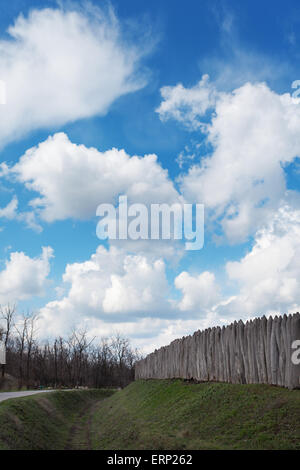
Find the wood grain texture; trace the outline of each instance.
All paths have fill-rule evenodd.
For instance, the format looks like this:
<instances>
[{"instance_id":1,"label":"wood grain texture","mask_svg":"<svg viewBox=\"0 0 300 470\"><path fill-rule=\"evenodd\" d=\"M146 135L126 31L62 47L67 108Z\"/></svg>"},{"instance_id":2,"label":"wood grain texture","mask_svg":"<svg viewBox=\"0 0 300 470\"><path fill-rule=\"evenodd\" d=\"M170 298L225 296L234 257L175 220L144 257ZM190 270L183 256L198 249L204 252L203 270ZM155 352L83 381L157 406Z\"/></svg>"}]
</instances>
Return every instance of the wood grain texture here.
<instances>
[{"instance_id":1,"label":"wood grain texture","mask_svg":"<svg viewBox=\"0 0 300 470\"><path fill-rule=\"evenodd\" d=\"M293 364L291 357L293 352L292 345L293 341L300 340L300 313L290 315L278 316L268 318L264 316L244 323L240 320L226 327L217 327L195 332L193 335L174 340L170 345L162 347L135 364L135 379L161 379L174 378L193 379L197 381L215 381L245 384L260 383L282 386L292 389L300 388L300 364Z\"/></svg>"}]
</instances>

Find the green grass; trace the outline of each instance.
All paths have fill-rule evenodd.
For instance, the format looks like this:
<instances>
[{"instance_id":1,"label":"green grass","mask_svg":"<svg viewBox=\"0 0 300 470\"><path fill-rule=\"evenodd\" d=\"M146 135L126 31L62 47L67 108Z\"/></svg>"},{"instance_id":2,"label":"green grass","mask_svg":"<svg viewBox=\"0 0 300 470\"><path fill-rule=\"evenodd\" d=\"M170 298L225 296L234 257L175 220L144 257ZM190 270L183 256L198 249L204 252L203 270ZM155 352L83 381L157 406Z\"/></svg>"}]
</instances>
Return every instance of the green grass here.
<instances>
[{"instance_id":1,"label":"green grass","mask_svg":"<svg viewBox=\"0 0 300 470\"><path fill-rule=\"evenodd\" d=\"M238 385L219 383L192 384L178 380L149 380L135 382L98 405L93 417L91 428L91 444L93 449L156 449L161 450L180 449L300 449L300 390L290 391L282 388L265 385Z\"/></svg>"},{"instance_id":2,"label":"green grass","mask_svg":"<svg viewBox=\"0 0 300 470\"><path fill-rule=\"evenodd\" d=\"M104 390L75 391L67 392L62 391L10 400L0 403L0 449L107 449L111 450L132 449L178 450L191 449L300 449L300 390L289 391L283 388L264 385L237 385L217 383L194 384L178 380L149 380L134 382L122 391Z\"/></svg>"},{"instance_id":3,"label":"green grass","mask_svg":"<svg viewBox=\"0 0 300 470\"><path fill-rule=\"evenodd\" d=\"M112 394L113 390L91 390L87 391L70 391L66 392L62 391L45 394L40 394L27 397L11 399L0 403L0 449L34 450L63 449L71 447L72 443L73 435L76 431L76 424L85 410L89 409L95 404Z\"/></svg>"}]
</instances>

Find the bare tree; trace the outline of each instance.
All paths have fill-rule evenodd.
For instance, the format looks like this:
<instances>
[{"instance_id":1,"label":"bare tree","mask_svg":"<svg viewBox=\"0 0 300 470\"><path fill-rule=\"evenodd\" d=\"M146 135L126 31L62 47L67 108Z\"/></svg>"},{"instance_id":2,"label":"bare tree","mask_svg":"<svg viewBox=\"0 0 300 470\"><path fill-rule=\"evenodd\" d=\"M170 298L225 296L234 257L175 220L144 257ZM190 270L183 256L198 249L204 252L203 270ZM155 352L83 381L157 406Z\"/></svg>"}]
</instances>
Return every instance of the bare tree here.
<instances>
[{"instance_id":1,"label":"bare tree","mask_svg":"<svg viewBox=\"0 0 300 470\"><path fill-rule=\"evenodd\" d=\"M96 388L111 386L124 386L134 379L134 364L138 354L131 347L128 339L124 338L119 334L111 338L102 338L97 344L94 338L89 337L87 331L73 331L69 338L65 340L61 336L43 344L37 337L36 332L37 315L27 314L18 319L10 335L9 346L10 355L7 365L7 372L18 380L18 385L21 389L24 385L38 387L69 387L85 386Z\"/></svg>"},{"instance_id":2,"label":"bare tree","mask_svg":"<svg viewBox=\"0 0 300 470\"><path fill-rule=\"evenodd\" d=\"M31 357L34 344L35 340L36 330L36 323L39 317L35 314L28 314L26 319L25 328L25 332L26 348L27 352L26 359L26 382L27 388L29 388L30 376Z\"/></svg>"},{"instance_id":3,"label":"bare tree","mask_svg":"<svg viewBox=\"0 0 300 470\"><path fill-rule=\"evenodd\" d=\"M77 332L74 330L71 335L68 342L71 349L73 353L74 362L73 377L73 386L82 386L82 371L84 360L84 356L89 347L93 342L96 339L94 338L89 341L87 335L87 330Z\"/></svg>"},{"instance_id":4,"label":"bare tree","mask_svg":"<svg viewBox=\"0 0 300 470\"><path fill-rule=\"evenodd\" d=\"M111 340L111 346L112 352L114 356L118 366L118 373L120 380L120 384L123 388L128 382L128 375L127 377L128 366L133 363L133 356L132 351L130 347L130 343L128 338L122 337L120 333L116 333Z\"/></svg>"},{"instance_id":5,"label":"bare tree","mask_svg":"<svg viewBox=\"0 0 300 470\"><path fill-rule=\"evenodd\" d=\"M58 381L58 341L59 340L55 339L53 347L54 349L54 374L55 388L57 387Z\"/></svg>"},{"instance_id":6,"label":"bare tree","mask_svg":"<svg viewBox=\"0 0 300 470\"><path fill-rule=\"evenodd\" d=\"M16 341L17 345L18 359L18 367L19 377L18 375L19 383L19 389L21 389L23 385L24 375L24 366L23 362L24 356L25 346L27 330L28 317L25 315L23 315L23 318L15 325L15 329L17 333Z\"/></svg>"}]
</instances>

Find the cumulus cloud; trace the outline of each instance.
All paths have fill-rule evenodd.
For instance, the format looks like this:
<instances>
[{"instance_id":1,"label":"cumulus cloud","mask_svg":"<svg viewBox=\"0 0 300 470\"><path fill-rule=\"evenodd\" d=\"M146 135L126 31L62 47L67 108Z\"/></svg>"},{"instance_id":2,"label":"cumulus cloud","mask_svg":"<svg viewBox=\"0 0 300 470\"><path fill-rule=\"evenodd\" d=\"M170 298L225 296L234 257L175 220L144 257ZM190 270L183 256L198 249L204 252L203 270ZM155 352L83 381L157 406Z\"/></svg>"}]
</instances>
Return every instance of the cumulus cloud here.
<instances>
[{"instance_id":1,"label":"cumulus cloud","mask_svg":"<svg viewBox=\"0 0 300 470\"><path fill-rule=\"evenodd\" d=\"M35 129L62 125L70 121L95 115L105 114L112 102L122 95L137 90L145 85L145 78L140 70L140 59L147 49L129 43L112 9L105 11L90 5L88 9L55 9L47 8L31 11L27 17L20 15L8 30L8 38L0 40L0 77L6 84L7 100L6 105L0 108L0 142L1 146Z\"/></svg>"},{"instance_id":2,"label":"cumulus cloud","mask_svg":"<svg viewBox=\"0 0 300 470\"><path fill-rule=\"evenodd\" d=\"M18 208L19 202L17 196L14 195L10 202L4 207L0 209L0 218L2 218L10 221L15 220L25 224L29 228L37 232L41 232L43 227L37 222L36 218L35 213L31 211L23 212L18 212Z\"/></svg>"},{"instance_id":3,"label":"cumulus cloud","mask_svg":"<svg viewBox=\"0 0 300 470\"><path fill-rule=\"evenodd\" d=\"M116 274L111 275L111 286L106 290L103 302L103 310L107 313L118 313L123 311L132 312L147 312L152 311L156 312L166 308L166 302L165 297L168 287L165 275L165 263L160 259L156 260L151 264L145 257L139 256L127 256L124 260L123 264L124 274L120 275Z\"/></svg>"},{"instance_id":4,"label":"cumulus cloud","mask_svg":"<svg viewBox=\"0 0 300 470\"><path fill-rule=\"evenodd\" d=\"M40 334L45 337L68 333L72 327L87 328L91 336L106 336L118 331L131 337L134 345L148 352L155 346L160 346L184 334L188 334L197 329L230 321L227 315L224 321L214 310L221 297L214 273L206 272L193 276L184 271L175 279L175 287L182 292L182 299L178 301L172 299L172 291L167 279L165 262L151 254L151 256L128 254L125 250L111 246L108 250L100 245L90 259L84 262L68 264L63 275L63 283L61 287L62 297L48 303L40 311Z\"/></svg>"},{"instance_id":5,"label":"cumulus cloud","mask_svg":"<svg viewBox=\"0 0 300 470\"><path fill-rule=\"evenodd\" d=\"M168 344L177 338L191 334L200 329L202 330L209 327L231 323L228 318L224 321L217 317L214 313L210 313L205 318L201 317L190 319L148 317L142 318L132 321L122 322L118 323L117 328L115 324L104 322L100 319L94 318L88 322L90 337L102 337L109 336L118 331L124 335L131 338L132 344L145 354L152 353L154 349ZM87 324L83 321L80 327L84 328Z\"/></svg>"},{"instance_id":6,"label":"cumulus cloud","mask_svg":"<svg viewBox=\"0 0 300 470\"><path fill-rule=\"evenodd\" d=\"M214 306L219 299L220 296L219 287L216 282L214 274L210 272L206 271L198 275L194 276L185 271L176 276L175 283L176 288L182 291L183 296L178 306L183 311L193 311L197 310L200 314L204 315L207 310Z\"/></svg>"},{"instance_id":7,"label":"cumulus cloud","mask_svg":"<svg viewBox=\"0 0 300 470\"><path fill-rule=\"evenodd\" d=\"M16 196L14 196L11 200L5 207L1 208L0 209L0 218L4 218L10 220L14 219L16 216L18 204L18 200Z\"/></svg>"},{"instance_id":8,"label":"cumulus cloud","mask_svg":"<svg viewBox=\"0 0 300 470\"><path fill-rule=\"evenodd\" d=\"M219 308L219 312L241 317L244 315L252 317L256 315L286 313L298 311L300 306L300 268L298 260L300 255L300 211L283 205L278 211L268 225L257 232L253 248L239 261L229 262L225 265L229 280L238 287L239 291L237 295L232 297L225 305Z\"/></svg>"},{"instance_id":9,"label":"cumulus cloud","mask_svg":"<svg viewBox=\"0 0 300 470\"><path fill-rule=\"evenodd\" d=\"M51 247L43 247L41 256L32 259L23 252L14 252L10 254L10 259L6 261L4 269L0 273L0 303L4 304L10 302L18 302L16 301L27 299L33 296L38 296L43 295L48 282L47 280L50 270L50 260L53 256L53 251Z\"/></svg>"},{"instance_id":10,"label":"cumulus cloud","mask_svg":"<svg viewBox=\"0 0 300 470\"><path fill-rule=\"evenodd\" d=\"M203 128L204 124L201 120L208 110L214 107L217 97L217 92L214 86L209 81L208 75L203 75L202 79L193 87L189 88L185 88L182 84L178 84L175 86L166 86L160 89L163 100L160 105L156 110L161 120L165 121L169 119L175 119L183 124L192 130Z\"/></svg>"},{"instance_id":11,"label":"cumulus cloud","mask_svg":"<svg viewBox=\"0 0 300 470\"><path fill-rule=\"evenodd\" d=\"M158 164L156 155L147 155L143 157L134 156L130 157L124 150L112 149L105 152L101 152L94 148L88 148L83 145L73 144L64 133L58 133L48 139L37 146L30 149L22 156L17 164L11 169L10 174L14 174L18 181L24 183L28 189L38 193L42 196L34 199L30 203L39 214L42 219L48 222L69 218L86 219L95 216L97 206L101 203L115 203L119 194L127 194L129 202L158 203L171 203L177 201L179 196L165 170Z\"/></svg>"},{"instance_id":12,"label":"cumulus cloud","mask_svg":"<svg viewBox=\"0 0 300 470\"><path fill-rule=\"evenodd\" d=\"M300 153L300 101L287 94L281 95L271 91L265 83L255 84L248 83L230 93L219 93L217 99L211 121L205 128L206 141L212 148L211 154L202 159L200 164L191 166L187 174L181 176L181 191L186 199L204 203L209 215L218 221L228 240L232 243L245 241L251 235L276 212L283 199L287 198L284 166L292 162ZM185 113L177 115L176 110L167 116L190 124L189 114L196 115L194 108L198 109L198 115L202 114L202 108L206 109L206 99L204 96L204 105L199 104L198 99L192 100ZM189 92L194 88L185 90Z\"/></svg>"},{"instance_id":13,"label":"cumulus cloud","mask_svg":"<svg viewBox=\"0 0 300 470\"><path fill-rule=\"evenodd\" d=\"M143 239L133 240L130 239L126 240L110 240L110 246L115 246L120 249L124 250L129 253L136 253L150 259L157 259L161 258L168 262L170 266L174 268L178 266L179 261L184 257L185 251L185 247L183 243L179 241L173 239L169 240L141 240Z\"/></svg>"},{"instance_id":14,"label":"cumulus cloud","mask_svg":"<svg viewBox=\"0 0 300 470\"><path fill-rule=\"evenodd\" d=\"M98 319L104 322L110 322L116 325L122 322L132 321L137 318L151 315L169 315L170 305L167 298L169 289L165 271L165 264L163 260L149 258L139 255L128 254L123 250L111 246L109 250L100 245L88 261L80 263L67 264L63 278L64 284L68 287L68 291L63 298L48 303L41 311L41 328L49 334L53 334L53 325L64 332L72 325L82 324L85 320L93 323L94 319Z\"/></svg>"},{"instance_id":15,"label":"cumulus cloud","mask_svg":"<svg viewBox=\"0 0 300 470\"><path fill-rule=\"evenodd\" d=\"M164 305L160 303L158 311L147 312L143 311L141 315L136 316L134 311L131 315L102 314L100 307L96 313L92 313L89 307L85 305L73 304L70 294L62 300L48 303L40 312L39 319L39 334L45 338L54 337L59 334L66 335L74 328L87 330L90 337L107 337L119 332L125 336L130 337L132 344L144 353L150 353L156 348L160 347L169 343L179 337L190 334L197 330L219 325L230 323L233 319L227 315L224 319L212 311L208 311L205 315L201 314L195 315L191 318L186 315L182 318L176 316L173 309L173 315L160 315ZM126 293L123 299L126 304Z\"/></svg>"}]
</instances>

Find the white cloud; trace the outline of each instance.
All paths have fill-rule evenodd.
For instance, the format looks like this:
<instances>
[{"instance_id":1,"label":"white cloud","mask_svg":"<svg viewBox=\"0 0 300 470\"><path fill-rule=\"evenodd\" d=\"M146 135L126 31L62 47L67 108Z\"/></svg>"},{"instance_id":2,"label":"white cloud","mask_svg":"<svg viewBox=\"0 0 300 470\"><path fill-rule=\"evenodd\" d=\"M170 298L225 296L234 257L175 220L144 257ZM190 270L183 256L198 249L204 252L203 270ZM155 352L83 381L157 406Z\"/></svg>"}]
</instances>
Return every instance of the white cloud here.
<instances>
[{"instance_id":1,"label":"white cloud","mask_svg":"<svg viewBox=\"0 0 300 470\"><path fill-rule=\"evenodd\" d=\"M152 352L156 348L166 345L177 338L191 334L195 331L209 327L230 323L230 318L223 321L213 313L209 314L206 318L178 319L151 317L145 317L132 320L128 319L116 323L105 321L100 317L89 317L83 316L74 321L74 317L58 314L56 317L53 312L46 311L41 314L39 320L39 328L38 332L40 336L45 338L54 337L60 334L68 335L75 325L82 330L87 329L88 335L92 338L96 337L96 341L104 337L108 337L118 332L131 339L131 344L136 347L145 354Z\"/></svg>"},{"instance_id":2,"label":"white cloud","mask_svg":"<svg viewBox=\"0 0 300 470\"><path fill-rule=\"evenodd\" d=\"M4 218L10 220L14 219L16 216L16 212L18 205L18 200L16 196L14 196L11 200L4 208L0 208L0 218Z\"/></svg>"},{"instance_id":3,"label":"white cloud","mask_svg":"<svg viewBox=\"0 0 300 470\"><path fill-rule=\"evenodd\" d=\"M204 126L204 123L199 118L204 116L208 110L214 107L217 97L217 93L215 87L209 83L209 79L208 75L203 75L202 79L192 88L186 88L181 84L172 87L167 85L160 90L163 100L156 111L159 115L161 120L175 119L185 125L190 129L195 130Z\"/></svg>"},{"instance_id":4,"label":"white cloud","mask_svg":"<svg viewBox=\"0 0 300 470\"><path fill-rule=\"evenodd\" d=\"M169 319L153 317L145 317L134 321L121 322L117 325L106 322L105 323L99 319L94 318L88 321L89 331L90 336L99 338L105 336L109 336L113 334L117 331L121 332L125 336L130 337L132 344L145 354L152 353L154 349L168 344L175 339L191 334L197 330L219 325L227 324L230 320L223 321L213 313L209 313L204 319L200 317L191 319ZM81 325L83 329L85 325L83 321Z\"/></svg>"},{"instance_id":5,"label":"white cloud","mask_svg":"<svg viewBox=\"0 0 300 470\"><path fill-rule=\"evenodd\" d=\"M114 203L119 194L127 194L129 202L158 203L162 202L169 203L178 201L179 196L168 176L167 171L162 169L158 163L156 155L147 155L143 157L134 156L130 157L124 150L111 149L105 152L99 152L97 149L71 143L65 133L58 133L48 139L37 147L29 149L19 161L11 170L19 182L25 183L27 189L40 193L41 197L32 200L31 204L39 214L41 218L49 222L71 218L87 219L95 215L97 206L101 203Z\"/></svg>"},{"instance_id":6,"label":"white cloud","mask_svg":"<svg viewBox=\"0 0 300 470\"><path fill-rule=\"evenodd\" d=\"M8 30L9 38L0 40L0 77L6 83L7 103L0 108L0 142L1 146L35 129L59 126L71 121L96 115L105 114L112 102L122 95L137 90L145 85L145 79L139 69L140 58L148 49L141 43L139 47L128 43L112 10L106 12L90 5L88 9L69 10L48 8L31 11L28 17L20 15Z\"/></svg>"},{"instance_id":7,"label":"white cloud","mask_svg":"<svg viewBox=\"0 0 300 470\"><path fill-rule=\"evenodd\" d=\"M47 280L50 270L50 260L53 256L53 251L51 247L44 247L41 256L36 258L31 258L22 252L14 252L10 254L10 259L6 261L5 268L0 273L0 303L4 304L10 302L17 302L21 300L27 299L33 296L42 296L47 285Z\"/></svg>"},{"instance_id":8,"label":"white cloud","mask_svg":"<svg viewBox=\"0 0 300 470\"><path fill-rule=\"evenodd\" d=\"M239 261L227 263L226 268L228 278L239 288L239 292L224 306L219 308L219 312L228 313L236 317L261 315L271 313L285 313L298 311L300 306L300 267L298 262L300 254L300 211L282 206L267 227L257 232L254 245L250 252Z\"/></svg>"},{"instance_id":9,"label":"white cloud","mask_svg":"<svg viewBox=\"0 0 300 470\"><path fill-rule=\"evenodd\" d=\"M183 258L185 251L185 247L183 243L179 241L173 239L169 240L141 240L143 239L133 240L130 239L126 240L110 240L110 246L114 246L125 251L129 253L137 253L140 255L144 256L148 259L157 259L161 258L167 261L174 268L178 265L179 261Z\"/></svg>"},{"instance_id":10,"label":"white cloud","mask_svg":"<svg viewBox=\"0 0 300 470\"><path fill-rule=\"evenodd\" d=\"M286 186L284 165L293 161L300 153L300 101L287 94L280 95L270 90L266 84L252 84L248 83L230 93L218 94L214 112L211 117L211 123L205 128L207 141L212 147L212 154L202 159L201 164L192 166L187 173L181 177L181 191L186 200L204 203L207 210L207 215L218 220L228 240L232 243L244 241L251 235L277 211L283 199L291 197L286 192ZM203 106L196 97L182 115L179 107L179 117L173 109L173 102L171 98L172 113L166 116L191 123L190 113L197 120L196 109L200 117L203 107L206 109L206 97ZM194 89L186 89L186 94Z\"/></svg>"},{"instance_id":11,"label":"white cloud","mask_svg":"<svg viewBox=\"0 0 300 470\"><path fill-rule=\"evenodd\" d=\"M216 304L219 299L220 294L219 291L219 287L216 282L214 274L210 272L206 271L198 275L193 276L187 272L184 271L177 276L175 280L175 284L176 288L182 290L183 296L178 305L181 311L196 311L204 316L206 311Z\"/></svg>"},{"instance_id":12,"label":"white cloud","mask_svg":"<svg viewBox=\"0 0 300 470\"><path fill-rule=\"evenodd\" d=\"M31 211L25 212L19 212L17 211L19 203L18 198L14 195L10 202L4 207L0 209L0 217L9 220L14 220L25 223L27 227L37 232L41 232L43 227L37 222L36 218L35 213Z\"/></svg>"},{"instance_id":13,"label":"white cloud","mask_svg":"<svg viewBox=\"0 0 300 470\"><path fill-rule=\"evenodd\" d=\"M98 338L111 336L117 332L130 338L133 346L138 348L144 353L150 353L156 348L168 344L175 339L192 333L197 330L230 323L233 320L227 316L224 320L214 312L210 312L204 317L200 315L191 318L161 318L157 316L127 317L119 318L117 322L112 318L105 318L101 315L95 316L88 315L84 309L82 315L78 315L77 310L71 310L72 306L66 302L64 305L51 303L41 310L39 317L39 335L45 338L54 337L60 334L65 335L69 334L73 327L80 329L87 329L89 336Z\"/></svg>"},{"instance_id":14,"label":"white cloud","mask_svg":"<svg viewBox=\"0 0 300 470\"><path fill-rule=\"evenodd\" d=\"M0 177L8 176L9 172L9 168L7 164L5 162L1 162L3 163L0 163Z\"/></svg>"},{"instance_id":15,"label":"white cloud","mask_svg":"<svg viewBox=\"0 0 300 470\"><path fill-rule=\"evenodd\" d=\"M117 313L125 311L129 312L147 312L151 311L155 312L166 309L166 302L165 297L168 290L168 287L165 275L165 263L160 259L156 260L152 263L142 256L126 256L123 263L124 274L111 274L111 286L106 290L103 302L103 310L107 313Z\"/></svg>"},{"instance_id":16,"label":"white cloud","mask_svg":"<svg viewBox=\"0 0 300 470\"><path fill-rule=\"evenodd\" d=\"M125 251L112 247L107 251L103 246L99 246L89 260L81 263L67 264L63 278L65 286L69 285L68 291L63 298L48 303L41 311L41 327L45 334L54 334L55 329L65 333L72 325L79 325L86 321L91 324L97 319L102 322L107 322L111 324L110 328L114 328L122 322L130 322L137 318L153 315L169 315L170 305L167 298L169 287L166 279L165 268L165 263L160 259L147 258L140 255L128 255Z\"/></svg>"},{"instance_id":17,"label":"white cloud","mask_svg":"<svg viewBox=\"0 0 300 470\"><path fill-rule=\"evenodd\" d=\"M91 336L108 336L119 330L123 335L130 336L134 345L149 353L154 348L166 344L177 337L211 325L230 321L228 314L225 320L213 311L220 298L219 288L212 273L204 272L196 277L184 272L175 279L175 285L184 294L180 301L171 300L172 294L166 276L166 267L164 261L153 256L134 255L113 246L107 249L100 245L88 261L80 263L68 264L63 275L63 284L59 290L63 297L50 302L40 310L40 321L39 328L41 336L47 337L59 334L66 335L73 327L87 328ZM184 318L179 317L184 312Z\"/></svg>"}]
</instances>

